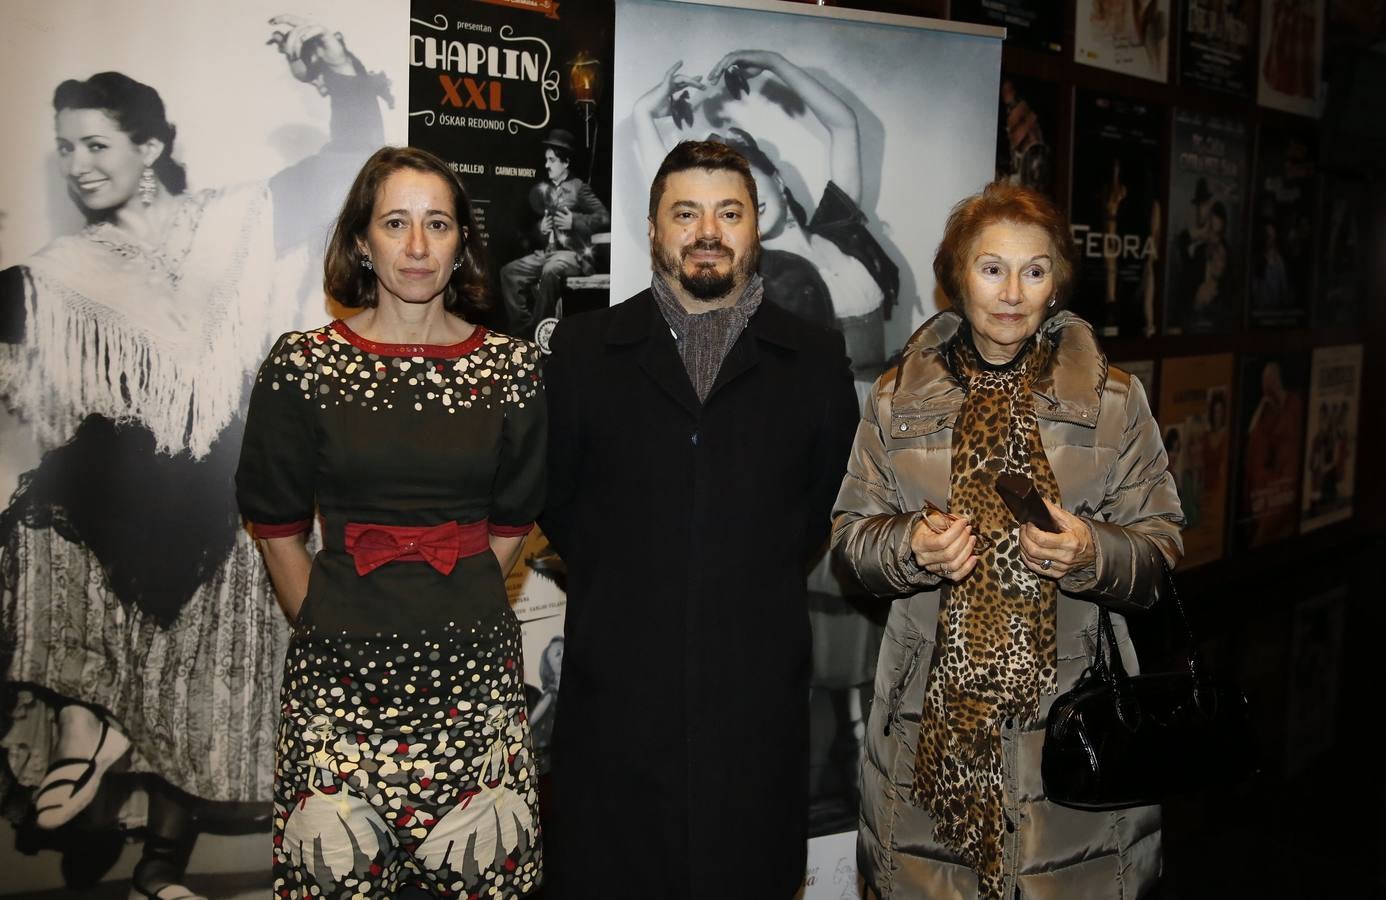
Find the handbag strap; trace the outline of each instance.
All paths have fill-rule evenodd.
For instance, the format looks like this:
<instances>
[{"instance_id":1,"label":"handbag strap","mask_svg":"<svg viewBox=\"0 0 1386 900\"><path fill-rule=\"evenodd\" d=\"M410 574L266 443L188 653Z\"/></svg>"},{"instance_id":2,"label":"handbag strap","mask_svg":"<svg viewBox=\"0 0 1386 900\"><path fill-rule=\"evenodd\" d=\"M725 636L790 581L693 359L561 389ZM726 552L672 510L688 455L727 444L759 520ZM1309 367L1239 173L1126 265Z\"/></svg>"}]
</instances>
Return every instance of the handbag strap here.
<instances>
[{"instance_id":1,"label":"handbag strap","mask_svg":"<svg viewBox=\"0 0 1386 900\"><path fill-rule=\"evenodd\" d=\"M1205 700L1211 703L1213 690L1206 678L1207 669L1202 660L1192 628L1175 584L1171 570L1163 554L1159 554L1165 588L1165 592L1173 606L1172 627L1178 629L1178 636L1183 646L1185 663L1191 679L1195 704L1202 710ZM1121 659L1109 611L1100 605L1098 613L1098 634L1096 658L1094 666L1098 673L1114 690L1118 704L1118 714L1122 715L1125 698L1133 698L1133 693L1129 687L1129 676Z\"/></svg>"}]
</instances>

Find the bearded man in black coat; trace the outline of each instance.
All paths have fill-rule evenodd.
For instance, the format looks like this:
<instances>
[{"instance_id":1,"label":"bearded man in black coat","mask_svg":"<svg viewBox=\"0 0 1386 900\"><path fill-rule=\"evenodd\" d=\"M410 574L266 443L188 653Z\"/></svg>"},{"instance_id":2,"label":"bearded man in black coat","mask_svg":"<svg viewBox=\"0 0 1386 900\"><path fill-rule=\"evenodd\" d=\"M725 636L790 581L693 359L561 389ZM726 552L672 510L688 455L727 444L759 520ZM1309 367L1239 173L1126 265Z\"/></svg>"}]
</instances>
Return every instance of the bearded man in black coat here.
<instances>
[{"instance_id":1,"label":"bearded man in black coat","mask_svg":"<svg viewBox=\"0 0 1386 900\"><path fill-rule=\"evenodd\" d=\"M745 158L719 142L683 142L665 158L651 188L649 232L654 273L650 289L608 309L565 318L555 332L546 377L550 415L549 506L540 524L568 566L564 667L554 736L552 813L546 824L547 899L561 900L790 899L802 884L806 864L810 647L805 575L827 538L830 514L859 415L842 335L787 313L766 297L758 273L757 188Z\"/></svg>"}]
</instances>

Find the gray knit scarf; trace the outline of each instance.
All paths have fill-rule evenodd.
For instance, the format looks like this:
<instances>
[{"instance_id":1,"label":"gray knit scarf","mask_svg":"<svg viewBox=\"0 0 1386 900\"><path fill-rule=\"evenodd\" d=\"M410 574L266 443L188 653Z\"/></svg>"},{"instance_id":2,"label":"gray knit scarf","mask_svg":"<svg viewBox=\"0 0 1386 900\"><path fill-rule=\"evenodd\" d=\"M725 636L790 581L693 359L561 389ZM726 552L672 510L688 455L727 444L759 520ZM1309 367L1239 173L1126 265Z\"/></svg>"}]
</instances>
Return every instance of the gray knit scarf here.
<instances>
[{"instance_id":1,"label":"gray knit scarf","mask_svg":"<svg viewBox=\"0 0 1386 900\"><path fill-rule=\"evenodd\" d=\"M705 402L726 357L762 301L764 290L761 276L753 273L736 303L729 307L712 309L699 313L691 313L684 309L674 292L658 273L651 280L651 290L666 321L674 332L678 351L700 402Z\"/></svg>"}]
</instances>

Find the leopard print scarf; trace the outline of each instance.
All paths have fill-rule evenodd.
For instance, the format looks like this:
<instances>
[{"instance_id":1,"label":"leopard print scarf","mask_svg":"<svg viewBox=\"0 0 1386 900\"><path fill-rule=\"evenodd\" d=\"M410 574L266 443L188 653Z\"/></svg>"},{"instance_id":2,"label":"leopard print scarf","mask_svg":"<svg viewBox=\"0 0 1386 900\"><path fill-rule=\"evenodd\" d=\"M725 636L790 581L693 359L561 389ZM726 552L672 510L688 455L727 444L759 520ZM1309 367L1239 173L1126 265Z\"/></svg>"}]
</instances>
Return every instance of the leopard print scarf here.
<instances>
[{"instance_id":1,"label":"leopard print scarf","mask_svg":"<svg viewBox=\"0 0 1386 900\"><path fill-rule=\"evenodd\" d=\"M1057 501L1060 492L1041 443L1030 391L1031 374L1046 369L1054 344L1041 338L1027 346L1012 364L997 369L984 363L964 330L947 352L951 370L966 384L967 393L954 434L949 509L971 519L975 528L993 539L993 548L981 555L973 572L959 584L944 583L937 626L935 660L924 697L911 800L932 814L936 840L958 853L978 874L982 898L1002 897L1003 780L1002 721L1010 717L1027 724L1037 719L1041 695L1057 693L1056 611L1057 591L1054 581L1040 578L1023 566L1014 518L993 489L996 474L1013 471L1030 477L1042 495Z\"/></svg>"}]
</instances>

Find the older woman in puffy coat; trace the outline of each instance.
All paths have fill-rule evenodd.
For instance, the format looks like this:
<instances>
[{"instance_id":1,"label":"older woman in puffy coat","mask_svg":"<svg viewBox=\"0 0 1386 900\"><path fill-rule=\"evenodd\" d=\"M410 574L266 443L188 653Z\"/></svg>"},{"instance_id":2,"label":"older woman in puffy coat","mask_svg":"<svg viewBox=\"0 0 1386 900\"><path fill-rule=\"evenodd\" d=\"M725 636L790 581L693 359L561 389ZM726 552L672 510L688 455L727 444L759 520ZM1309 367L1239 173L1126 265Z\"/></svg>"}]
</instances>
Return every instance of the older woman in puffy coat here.
<instances>
[{"instance_id":1,"label":"older woman in puffy coat","mask_svg":"<svg viewBox=\"0 0 1386 900\"><path fill-rule=\"evenodd\" d=\"M835 511L833 549L868 591L894 599L879 657L863 775L858 864L872 893L879 898L1135 898L1155 884L1161 865L1158 807L1093 813L1048 802L1039 773L1045 717L1054 697L1072 686L1093 654L1098 606L1117 612L1142 610L1158 602L1163 589L1162 561L1173 566L1182 554L1182 513L1159 433L1140 382L1108 364L1088 323L1061 308L1073 276L1067 223L1047 198L1026 189L997 183L954 207L934 263L937 279L957 309L933 316L910 339L899 366L878 379L861 423ZM993 487L1000 473L1026 475L1044 498L1058 532L1018 524ZM1127 669L1136 663L1121 615L1112 616Z\"/></svg>"}]
</instances>

